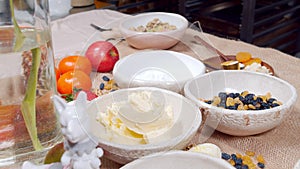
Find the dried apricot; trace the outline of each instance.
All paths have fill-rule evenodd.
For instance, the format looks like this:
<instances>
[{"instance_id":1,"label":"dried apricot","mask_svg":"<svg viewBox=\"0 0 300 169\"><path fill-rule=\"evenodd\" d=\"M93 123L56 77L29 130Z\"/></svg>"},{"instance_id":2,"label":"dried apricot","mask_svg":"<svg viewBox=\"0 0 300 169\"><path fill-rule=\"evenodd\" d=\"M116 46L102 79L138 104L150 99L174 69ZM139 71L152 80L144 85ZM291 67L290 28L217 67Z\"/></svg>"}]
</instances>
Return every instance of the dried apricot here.
<instances>
[{"instance_id":1,"label":"dried apricot","mask_svg":"<svg viewBox=\"0 0 300 169\"><path fill-rule=\"evenodd\" d=\"M252 55L248 52L238 52L236 55L236 60L240 62L245 62L251 59L252 57Z\"/></svg>"},{"instance_id":2,"label":"dried apricot","mask_svg":"<svg viewBox=\"0 0 300 169\"><path fill-rule=\"evenodd\" d=\"M262 60L259 58L251 58L251 59L245 62L242 63L246 66L253 64L251 63L256 63L261 64Z\"/></svg>"}]
</instances>

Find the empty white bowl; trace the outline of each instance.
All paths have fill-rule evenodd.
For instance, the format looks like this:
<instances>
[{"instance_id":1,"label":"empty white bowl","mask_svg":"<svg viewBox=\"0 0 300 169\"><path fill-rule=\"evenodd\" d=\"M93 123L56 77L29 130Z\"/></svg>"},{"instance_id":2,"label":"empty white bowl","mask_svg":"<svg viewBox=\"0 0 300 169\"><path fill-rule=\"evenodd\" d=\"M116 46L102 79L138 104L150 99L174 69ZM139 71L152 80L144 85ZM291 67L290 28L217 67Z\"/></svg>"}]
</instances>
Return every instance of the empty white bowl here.
<instances>
[{"instance_id":1,"label":"empty white bowl","mask_svg":"<svg viewBox=\"0 0 300 169\"><path fill-rule=\"evenodd\" d=\"M90 118L92 132L96 137L100 147L104 149L104 156L118 163L124 164L139 158L153 153L174 150L179 150L186 147L196 133L202 121L202 117L199 109L192 101L177 93L162 89L151 87L141 87L135 88L121 89L94 99L89 106L88 113ZM173 112L174 123L168 130L158 137L154 138L152 142L145 144L137 144L134 139L111 132L111 130L107 130L104 125L96 120L97 114L100 112L105 112L108 106L110 106L114 102L126 101L129 94L136 92L142 92L140 91L160 92L163 97L166 105L171 105Z\"/></svg>"},{"instance_id":2,"label":"empty white bowl","mask_svg":"<svg viewBox=\"0 0 300 169\"><path fill-rule=\"evenodd\" d=\"M176 92L182 91L184 84L189 80L201 74L205 74L205 65L200 61L190 56L177 52L170 51L164 50L157 50L153 51L146 51L134 53L121 59L115 64L113 72L114 79L119 86L119 87L124 88L147 86L150 87L157 87L170 90Z\"/></svg>"},{"instance_id":3,"label":"empty white bowl","mask_svg":"<svg viewBox=\"0 0 300 169\"><path fill-rule=\"evenodd\" d=\"M133 16L129 16L129 17L124 19L119 25L119 29L122 36L126 39L127 43L135 48L140 49L167 49L173 46L178 43L184 34L188 26L188 20L179 14L162 12L147 12L149 13L144 13ZM155 18L157 18L163 22L166 22L172 25L176 26L177 29L168 31L160 32L139 32L129 29L133 27L144 26Z\"/></svg>"},{"instance_id":4,"label":"empty white bowl","mask_svg":"<svg viewBox=\"0 0 300 169\"><path fill-rule=\"evenodd\" d=\"M183 151L171 151L167 152L161 153L156 153L139 159L127 164L119 169L198 169L202 168L209 169L234 169L234 167L232 166L226 161L220 158L212 157L208 155L202 153Z\"/></svg>"},{"instance_id":5,"label":"empty white bowl","mask_svg":"<svg viewBox=\"0 0 300 169\"><path fill-rule=\"evenodd\" d=\"M297 97L297 94L295 88L287 82L279 78L265 74L238 70L222 70L218 71L214 71L197 77L187 82L184 88L184 93L186 97L194 101L201 109L202 113L208 116L205 123L219 131L231 135L242 136L258 134L269 130L279 125L282 121L287 113L291 111ZM210 100L220 92L231 92L240 93L243 91L248 91L256 95L264 95L269 91L274 99L275 98L284 104L270 109L260 110L232 110L216 107L198 99L205 99Z\"/></svg>"}]
</instances>

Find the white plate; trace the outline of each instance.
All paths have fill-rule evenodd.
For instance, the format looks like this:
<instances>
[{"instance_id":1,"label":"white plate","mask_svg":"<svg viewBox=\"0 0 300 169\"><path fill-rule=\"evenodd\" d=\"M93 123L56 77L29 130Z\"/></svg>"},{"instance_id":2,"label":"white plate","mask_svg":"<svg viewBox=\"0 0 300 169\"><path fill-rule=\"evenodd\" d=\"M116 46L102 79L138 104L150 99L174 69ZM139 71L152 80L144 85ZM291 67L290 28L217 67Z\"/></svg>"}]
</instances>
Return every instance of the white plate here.
<instances>
[{"instance_id":1,"label":"white plate","mask_svg":"<svg viewBox=\"0 0 300 169\"><path fill-rule=\"evenodd\" d=\"M113 73L114 78L117 83L121 88L139 87L157 87L177 92L181 91L186 81L187 81L201 74L205 74L205 65L200 61L190 56L180 53L172 51L162 50L157 50L153 51L147 51L137 52L127 56L117 62L114 68Z\"/></svg>"},{"instance_id":2,"label":"white plate","mask_svg":"<svg viewBox=\"0 0 300 169\"><path fill-rule=\"evenodd\" d=\"M201 153L182 151L169 151L171 152L153 154L139 159L132 162L120 168L121 169L199 169L203 168L208 169L234 169L234 167L229 164L229 163L222 159L209 156Z\"/></svg>"}]
</instances>

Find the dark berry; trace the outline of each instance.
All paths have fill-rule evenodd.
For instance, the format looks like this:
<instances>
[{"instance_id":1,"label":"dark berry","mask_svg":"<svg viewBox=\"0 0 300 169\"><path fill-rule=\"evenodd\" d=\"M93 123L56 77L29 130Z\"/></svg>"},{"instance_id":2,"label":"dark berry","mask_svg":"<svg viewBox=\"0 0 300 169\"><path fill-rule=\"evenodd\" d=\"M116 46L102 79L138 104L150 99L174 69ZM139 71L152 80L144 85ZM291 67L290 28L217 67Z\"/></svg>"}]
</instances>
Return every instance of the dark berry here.
<instances>
[{"instance_id":1,"label":"dark berry","mask_svg":"<svg viewBox=\"0 0 300 169\"><path fill-rule=\"evenodd\" d=\"M245 99L252 100L253 100L253 99L255 95L253 94L247 94L245 97Z\"/></svg>"},{"instance_id":2,"label":"dark berry","mask_svg":"<svg viewBox=\"0 0 300 169\"><path fill-rule=\"evenodd\" d=\"M267 103L272 103L277 100L273 98L271 98L267 100Z\"/></svg>"},{"instance_id":3,"label":"dark berry","mask_svg":"<svg viewBox=\"0 0 300 169\"><path fill-rule=\"evenodd\" d=\"M266 168L265 167L264 163L259 163L261 162L257 163L257 165L258 167L264 169L262 168Z\"/></svg>"},{"instance_id":4,"label":"dark berry","mask_svg":"<svg viewBox=\"0 0 300 169\"><path fill-rule=\"evenodd\" d=\"M234 98L235 94L234 96L234 93L230 93L226 96L229 97Z\"/></svg>"},{"instance_id":5,"label":"dark berry","mask_svg":"<svg viewBox=\"0 0 300 169\"><path fill-rule=\"evenodd\" d=\"M237 110L239 105L239 103L235 103L234 108L235 106L235 110Z\"/></svg>"},{"instance_id":6,"label":"dark berry","mask_svg":"<svg viewBox=\"0 0 300 169\"><path fill-rule=\"evenodd\" d=\"M237 157L235 154L231 154L231 156L232 160L236 161Z\"/></svg>"},{"instance_id":7,"label":"dark berry","mask_svg":"<svg viewBox=\"0 0 300 169\"><path fill-rule=\"evenodd\" d=\"M242 165L236 164L234 167L237 169L242 169Z\"/></svg>"},{"instance_id":8,"label":"dark berry","mask_svg":"<svg viewBox=\"0 0 300 169\"><path fill-rule=\"evenodd\" d=\"M257 100L252 100L251 104L255 106L259 103L258 102Z\"/></svg>"},{"instance_id":9,"label":"dark berry","mask_svg":"<svg viewBox=\"0 0 300 169\"><path fill-rule=\"evenodd\" d=\"M250 168L246 165L243 165L242 168L243 169L247 169Z\"/></svg>"},{"instance_id":10,"label":"dark berry","mask_svg":"<svg viewBox=\"0 0 300 169\"><path fill-rule=\"evenodd\" d=\"M226 153L222 153L222 159L228 160L232 157L230 155Z\"/></svg>"},{"instance_id":11,"label":"dark berry","mask_svg":"<svg viewBox=\"0 0 300 169\"><path fill-rule=\"evenodd\" d=\"M271 107L275 107L280 106L278 103L272 103Z\"/></svg>"},{"instance_id":12,"label":"dark berry","mask_svg":"<svg viewBox=\"0 0 300 169\"><path fill-rule=\"evenodd\" d=\"M99 87L100 90L103 90L105 85L103 84L105 83L101 83Z\"/></svg>"},{"instance_id":13,"label":"dark berry","mask_svg":"<svg viewBox=\"0 0 300 169\"><path fill-rule=\"evenodd\" d=\"M239 96L239 100L244 103L245 98L243 96Z\"/></svg>"},{"instance_id":14,"label":"dark berry","mask_svg":"<svg viewBox=\"0 0 300 169\"><path fill-rule=\"evenodd\" d=\"M257 97L257 99L255 99L259 102L257 103L263 103L263 99L261 97Z\"/></svg>"},{"instance_id":15,"label":"dark berry","mask_svg":"<svg viewBox=\"0 0 300 169\"><path fill-rule=\"evenodd\" d=\"M262 110L263 109L269 109L270 107L268 104L263 102L264 103L261 103Z\"/></svg>"},{"instance_id":16,"label":"dark berry","mask_svg":"<svg viewBox=\"0 0 300 169\"><path fill-rule=\"evenodd\" d=\"M238 165L242 165L242 159L241 158L237 158L235 161L236 164Z\"/></svg>"},{"instance_id":17,"label":"dark berry","mask_svg":"<svg viewBox=\"0 0 300 169\"><path fill-rule=\"evenodd\" d=\"M235 110L238 109L234 106L228 106L226 108L231 110Z\"/></svg>"},{"instance_id":18,"label":"dark berry","mask_svg":"<svg viewBox=\"0 0 300 169\"><path fill-rule=\"evenodd\" d=\"M234 96L234 98L236 98L240 96L240 94L239 93L235 93Z\"/></svg>"},{"instance_id":19,"label":"dark berry","mask_svg":"<svg viewBox=\"0 0 300 169\"><path fill-rule=\"evenodd\" d=\"M111 79L109 77L105 76L104 76L101 78L105 81L109 81Z\"/></svg>"},{"instance_id":20,"label":"dark berry","mask_svg":"<svg viewBox=\"0 0 300 169\"><path fill-rule=\"evenodd\" d=\"M210 104L213 102L210 100L207 101L205 101L205 103Z\"/></svg>"}]
</instances>

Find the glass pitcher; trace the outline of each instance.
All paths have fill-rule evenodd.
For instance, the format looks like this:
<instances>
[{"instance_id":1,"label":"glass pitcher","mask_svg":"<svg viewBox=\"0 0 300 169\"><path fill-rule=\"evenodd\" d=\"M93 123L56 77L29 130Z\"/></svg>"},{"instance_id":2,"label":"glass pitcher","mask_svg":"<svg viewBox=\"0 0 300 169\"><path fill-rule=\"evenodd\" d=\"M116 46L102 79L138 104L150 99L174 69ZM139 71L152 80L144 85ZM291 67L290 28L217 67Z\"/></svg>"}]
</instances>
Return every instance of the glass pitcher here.
<instances>
[{"instance_id":1,"label":"glass pitcher","mask_svg":"<svg viewBox=\"0 0 300 169\"><path fill-rule=\"evenodd\" d=\"M26 160L42 160L47 150L62 140L60 131L60 127L51 97L56 91L56 81L53 52L52 50L48 0L0 0L0 84L1 88L0 95L0 168L10 168L9 166L19 164Z\"/></svg>"}]
</instances>

